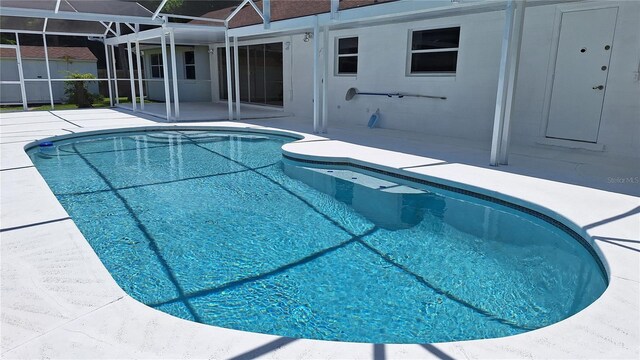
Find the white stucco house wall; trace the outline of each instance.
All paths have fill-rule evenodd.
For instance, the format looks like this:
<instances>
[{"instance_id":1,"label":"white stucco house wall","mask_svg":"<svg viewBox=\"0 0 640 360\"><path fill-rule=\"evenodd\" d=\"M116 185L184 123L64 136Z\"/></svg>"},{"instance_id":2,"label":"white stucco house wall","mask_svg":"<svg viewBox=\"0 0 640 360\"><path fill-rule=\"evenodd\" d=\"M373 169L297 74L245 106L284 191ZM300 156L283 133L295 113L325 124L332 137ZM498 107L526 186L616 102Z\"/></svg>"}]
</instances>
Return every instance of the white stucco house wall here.
<instances>
[{"instance_id":1,"label":"white stucco house wall","mask_svg":"<svg viewBox=\"0 0 640 360\"><path fill-rule=\"evenodd\" d=\"M27 98L29 104L49 103L50 99L47 76L44 47L22 45L20 47ZM48 53L51 79L63 79L71 73L92 73L97 79L97 58L87 47L53 47L49 46ZM6 48L0 48L0 80L5 81L18 81L19 77L16 54L14 49ZM20 104L22 100L19 85L3 84L0 94L0 104ZM55 103L61 103L65 101L64 82L60 81L52 81L53 99ZM89 83L88 88L91 93L98 93L98 83Z\"/></svg>"},{"instance_id":2,"label":"white stucco house wall","mask_svg":"<svg viewBox=\"0 0 640 360\"><path fill-rule=\"evenodd\" d=\"M372 113L380 109L379 127L474 141L481 147L490 148L494 119L505 12L501 10L455 16L437 17L372 25L352 25L345 29L329 31L329 47L319 51L329 51L328 108L330 124L366 125ZM541 5L530 1L526 10L511 132L513 146L532 146L541 150L578 149L596 161L622 161L626 163L640 160L640 1L582 1ZM282 105L275 105L305 121L311 121L313 108L313 49L308 32L288 35L268 35L240 38L241 60L243 47L278 43L282 49ZM211 93L214 101L226 101L224 62L224 42L209 44L216 56L211 57L212 80ZM271 5L272 21L299 20L306 10L287 5L286 1L272 0ZM229 23L232 29L262 29L263 25L248 5ZM345 94L352 86L363 92L401 93L444 96L446 100L413 97L357 96L350 101L345 101ZM247 86L245 64L240 62L241 93ZM233 9L225 9L204 16L224 19ZM423 65L411 63L438 53ZM349 71L341 72L337 65L343 62ZM307 14L329 11L309 8Z\"/></svg>"},{"instance_id":3,"label":"white stucco house wall","mask_svg":"<svg viewBox=\"0 0 640 360\"><path fill-rule=\"evenodd\" d=\"M530 7L526 12L513 117L512 144L563 146L581 148L599 155L637 157L640 152L640 81L638 73L640 64L640 2L620 1ZM331 76L329 81L330 120L365 125L371 112L380 109L382 127L474 140L490 146L493 126L504 12L487 13L337 31L332 34L331 45L341 37L358 37L358 73L351 76ZM412 32L428 29L460 27L456 73L410 73L410 40ZM345 102L344 95L348 87L357 87L360 91L401 92L448 97L445 101L420 98L357 97L351 102ZM338 74L333 60L330 65L330 74ZM336 59L335 46L329 49L331 59Z\"/></svg>"},{"instance_id":4,"label":"white stucco house wall","mask_svg":"<svg viewBox=\"0 0 640 360\"><path fill-rule=\"evenodd\" d=\"M181 102L208 102L212 101L211 93L210 54L207 46L197 45L189 46L184 45L180 46L176 46L176 64L179 94ZM161 48L154 46L148 46L143 48L144 77L146 81L147 100L158 101L164 102L165 98L162 65L162 55ZM172 79L172 67L168 66L168 78ZM170 93L173 97L173 83L169 82Z\"/></svg>"},{"instance_id":5,"label":"white stucco house wall","mask_svg":"<svg viewBox=\"0 0 640 360\"><path fill-rule=\"evenodd\" d=\"M329 28L329 46L325 49L320 39L320 61L328 52L328 123L365 127L374 111L380 112L379 127L472 142L481 148L490 149L494 124L502 42L506 12L501 9L493 11L451 12L446 15L431 16L407 15L391 21L367 21ZM640 159L640 33L640 1L613 1L527 2L511 126L511 145L538 149L542 152L578 149L578 156L589 156L596 162L637 163ZM313 39L309 30L265 31L261 20L252 7L246 5L230 22L230 34L238 34L240 98L244 104L281 110L304 122L311 122L313 115ZM180 102L227 102L225 42L222 37L207 44L182 42L177 48L176 64ZM272 23L313 24L314 15L329 12L329 1L299 1L271 0ZM149 100L164 101L160 47L148 44L144 51L144 70ZM350 87L362 92L393 93L446 97L446 100L418 97L356 96L348 101L345 96ZM341 12L353 11L348 7L383 7L404 1L361 1L341 2ZM229 8L205 14L207 18L224 19L235 9ZM207 25L197 19L194 24ZM201 37L208 33L204 26Z\"/></svg>"}]
</instances>

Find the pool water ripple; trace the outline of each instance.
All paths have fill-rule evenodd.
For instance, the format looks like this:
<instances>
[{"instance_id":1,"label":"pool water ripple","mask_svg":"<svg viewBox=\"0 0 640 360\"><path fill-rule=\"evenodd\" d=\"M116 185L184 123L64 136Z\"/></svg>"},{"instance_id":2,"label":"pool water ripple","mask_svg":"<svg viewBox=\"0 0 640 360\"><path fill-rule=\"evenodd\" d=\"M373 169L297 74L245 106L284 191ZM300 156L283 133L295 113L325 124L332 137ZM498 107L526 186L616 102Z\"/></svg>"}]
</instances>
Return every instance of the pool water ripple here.
<instances>
[{"instance_id":1,"label":"pool water ripple","mask_svg":"<svg viewBox=\"0 0 640 360\"><path fill-rule=\"evenodd\" d=\"M415 184L401 184L345 168L325 169L283 161L280 147L293 139L275 135L186 130L111 134L58 142L53 150L29 149L31 159L119 285L134 298L154 308L182 318L228 328L300 338L383 343L425 343L506 336L549 325L580 311L602 295L607 281L590 253L568 234L538 218L477 199Z\"/></svg>"}]
</instances>

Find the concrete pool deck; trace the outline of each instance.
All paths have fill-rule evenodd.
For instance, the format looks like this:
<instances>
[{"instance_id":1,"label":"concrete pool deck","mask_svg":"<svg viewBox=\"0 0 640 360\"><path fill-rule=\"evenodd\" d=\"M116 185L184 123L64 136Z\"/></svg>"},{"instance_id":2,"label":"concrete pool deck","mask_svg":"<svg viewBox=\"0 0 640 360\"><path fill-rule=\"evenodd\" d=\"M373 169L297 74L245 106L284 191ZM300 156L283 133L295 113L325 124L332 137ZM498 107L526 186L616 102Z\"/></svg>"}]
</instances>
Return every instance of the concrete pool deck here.
<instances>
[{"instance_id":1,"label":"concrete pool deck","mask_svg":"<svg viewBox=\"0 0 640 360\"><path fill-rule=\"evenodd\" d=\"M134 300L119 288L37 171L24 151L24 146L37 139L96 130L153 126L170 128L176 124L160 123L122 111L100 109L0 114L1 252L1 358L209 358L338 359L477 358L613 358L636 359L640 356L640 200L632 169L630 176L623 169L597 174L595 168L582 176L559 175L568 162L546 159L533 162L521 161L514 155L514 167L489 168L480 164L488 159L482 150L433 144L429 151L409 153L402 146L416 146L416 142L393 139L393 132L384 133L388 141L372 138L385 149L369 148L366 137L356 131L332 130L323 137L308 134L303 140L285 145L284 152L293 157L330 161L348 161L480 192L530 207L565 222L580 234L587 234L607 267L610 283L602 297L578 314L551 326L511 337L435 344L385 345L295 339L230 330L186 321L152 309ZM292 120L281 119L274 121L182 123L178 126L223 127L308 131L308 124L297 127ZM594 180L631 176L627 184ZM580 172L584 167L577 166L566 172ZM544 169L558 174L542 176Z\"/></svg>"}]
</instances>

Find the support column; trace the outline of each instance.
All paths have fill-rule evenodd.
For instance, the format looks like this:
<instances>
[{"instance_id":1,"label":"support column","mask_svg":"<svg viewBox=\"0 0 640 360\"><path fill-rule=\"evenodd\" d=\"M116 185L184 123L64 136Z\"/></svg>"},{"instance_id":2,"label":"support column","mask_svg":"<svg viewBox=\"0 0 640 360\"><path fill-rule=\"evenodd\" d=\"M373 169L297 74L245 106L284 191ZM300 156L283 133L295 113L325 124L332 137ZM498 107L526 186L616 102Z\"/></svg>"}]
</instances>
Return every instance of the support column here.
<instances>
[{"instance_id":1,"label":"support column","mask_svg":"<svg viewBox=\"0 0 640 360\"><path fill-rule=\"evenodd\" d=\"M130 41L127 41L128 62L130 80L130 84L132 104L132 108L134 112L137 111L137 105L135 88L135 84L133 67L133 63L131 43Z\"/></svg>"},{"instance_id":2,"label":"support column","mask_svg":"<svg viewBox=\"0 0 640 360\"><path fill-rule=\"evenodd\" d=\"M226 65L227 81L228 113L228 117L229 121L233 121L233 115L232 90L233 92L232 85L231 65L230 54L230 48L228 30L227 28L225 31L225 45Z\"/></svg>"},{"instance_id":3,"label":"support column","mask_svg":"<svg viewBox=\"0 0 640 360\"><path fill-rule=\"evenodd\" d=\"M177 77L177 69L176 50L175 45L174 32L172 28L169 33L170 41L171 55L172 77L173 87L174 101L174 116L177 120L180 116L179 97L179 93Z\"/></svg>"},{"instance_id":4,"label":"support column","mask_svg":"<svg viewBox=\"0 0 640 360\"><path fill-rule=\"evenodd\" d=\"M320 76L318 63L319 57L319 41L318 37L319 29L318 18L319 17L315 16L313 32L313 132L318 134L319 130L320 114L319 81Z\"/></svg>"},{"instance_id":5,"label":"support column","mask_svg":"<svg viewBox=\"0 0 640 360\"><path fill-rule=\"evenodd\" d=\"M53 95L51 78L50 71L50 67L48 53L48 49L46 37L46 34L43 33L43 42L44 48L45 60L47 75L48 88L49 92L50 100L50 104L52 111L54 108L54 100Z\"/></svg>"},{"instance_id":6,"label":"support column","mask_svg":"<svg viewBox=\"0 0 640 360\"><path fill-rule=\"evenodd\" d=\"M508 165L508 153L510 141L511 121L512 112L515 99L515 91L517 84L517 80L519 65L519 61L521 50L522 37L526 4L526 0L515 0L515 12L514 27L509 55L508 74L508 84L504 114L503 127L501 137L499 156L499 164Z\"/></svg>"},{"instance_id":7,"label":"support column","mask_svg":"<svg viewBox=\"0 0 640 360\"><path fill-rule=\"evenodd\" d=\"M500 61L498 84L494 118L494 124L492 137L490 161L490 166L498 166L499 162L500 145L502 137L502 133L504 121L504 111L507 94L508 82L509 49L513 30L514 6L513 0L508 0L507 7L505 11L505 22L503 31L502 46Z\"/></svg>"},{"instance_id":8,"label":"support column","mask_svg":"<svg viewBox=\"0 0 640 360\"><path fill-rule=\"evenodd\" d=\"M18 68L18 73L19 77L21 94L22 98L23 110L28 110L28 106L27 102L25 84L22 61L20 49L19 34L15 32L16 44L16 56Z\"/></svg>"},{"instance_id":9,"label":"support column","mask_svg":"<svg viewBox=\"0 0 640 360\"><path fill-rule=\"evenodd\" d=\"M263 20L265 30L270 28L271 16L271 0L263 0L263 15Z\"/></svg>"},{"instance_id":10,"label":"support column","mask_svg":"<svg viewBox=\"0 0 640 360\"><path fill-rule=\"evenodd\" d=\"M107 73L107 78L109 95L110 105L112 107L114 106L112 90L111 77L111 71L110 66L108 46L105 41L106 39L107 38L103 38L104 47L105 51L105 62Z\"/></svg>"},{"instance_id":11,"label":"support column","mask_svg":"<svg viewBox=\"0 0 640 360\"><path fill-rule=\"evenodd\" d=\"M327 133L328 123L328 94L329 54L329 31L328 26L324 26L323 31L323 69L322 92L322 133Z\"/></svg>"},{"instance_id":12,"label":"support column","mask_svg":"<svg viewBox=\"0 0 640 360\"><path fill-rule=\"evenodd\" d=\"M339 9L339 0L331 0L331 10L330 17L332 20L336 20L338 19Z\"/></svg>"},{"instance_id":13,"label":"support column","mask_svg":"<svg viewBox=\"0 0 640 360\"><path fill-rule=\"evenodd\" d=\"M167 66L167 59L166 38L166 34L163 28L163 32L161 36L161 45L163 64L163 76L165 95L166 117L167 120L170 120L171 114L170 94L169 85Z\"/></svg>"},{"instance_id":14,"label":"support column","mask_svg":"<svg viewBox=\"0 0 640 360\"><path fill-rule=\"evenodd\" d=\"M143 81L142 66L143 62L142 61L141 49L140 48L139 41L136 41L135 43L137 59L138 86L138 91L140 98L140 107L143 111L145 106L144 95Z\"/></svg>"},{"instance_id":15,"label":"support column","mask_svg":"<svg viewBox=\"0 0 640 360\"><path fill-rule=\"evenodd\" d=\"M118 82L117 71L116 61L115 52L115 46L111 46L111 54L113 70L113 74L115 93L115 104L119 104Z\"/></svg>"},{"instance_id":16,"label":"support column","mask_svg":"<svg viewBox=\"0 0 640 360\"><path fill-rule=\"evenodd\" d=\"M235 89L236 115L236 120L241 121L240 87L239 74L239 61L238 42L238 38L234 37L233 43L234 53L234 67Z\"/></svg>"}]
</instances>

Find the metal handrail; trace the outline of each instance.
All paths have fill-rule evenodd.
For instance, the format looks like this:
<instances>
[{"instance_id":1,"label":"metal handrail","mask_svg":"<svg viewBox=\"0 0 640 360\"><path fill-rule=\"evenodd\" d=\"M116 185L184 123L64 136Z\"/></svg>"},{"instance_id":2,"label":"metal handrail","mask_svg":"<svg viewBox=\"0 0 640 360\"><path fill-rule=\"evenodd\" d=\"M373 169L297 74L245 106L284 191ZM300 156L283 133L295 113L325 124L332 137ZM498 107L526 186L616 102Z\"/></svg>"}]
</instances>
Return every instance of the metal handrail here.
<instances>
[{"instance_id":1,"label":"metal handrail","mask_svg":"<svg viewBox=\"0 0 640 360\"><path fill-rule=\"evenodd\" d=\"M404 97L417 97L437 99L445 100L448 98L443 96L438 96L415 94L410 94L397 92L393 93L391 92L387 93L367 92L360 92L355 88L349 88L345 96L345 101L349 101L356 95L365 95L382 96L403 98Z\"/></svg>"}]
</instances>

